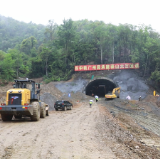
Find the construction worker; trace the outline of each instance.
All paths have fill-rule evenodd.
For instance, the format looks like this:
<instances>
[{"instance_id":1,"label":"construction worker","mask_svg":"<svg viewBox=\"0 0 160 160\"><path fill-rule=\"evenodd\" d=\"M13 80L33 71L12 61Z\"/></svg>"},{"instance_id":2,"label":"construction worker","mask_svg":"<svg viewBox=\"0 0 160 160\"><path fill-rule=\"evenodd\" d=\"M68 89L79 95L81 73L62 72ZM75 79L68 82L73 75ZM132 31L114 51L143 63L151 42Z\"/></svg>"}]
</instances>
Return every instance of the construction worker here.
<instances>
[{"instance_id":1,"label":"construction worker","mask_svg":"<svg viewBox=\"0 0 160 160\"><path fill-rule=\"evenodd\" d=\"M96 102L98 102L98 96L97 95L95 96Z\"/></svg>"},{"instance_id":2,"label":"construction worker","mask_svg":"<svg viewBox=\"0 0 160 160\"><path fill-rule=\"evenodd\" d=\"M141 95L139 98L139 101L141 101Z\"/></svg>"},{"instance_id":3,"label":"construction worker","mask_svg":"<svg viewBox=\"0 0 160 160\"><path fill-rule=\"evenodd\" d=\"M89 101L90 107L91 109L93 101L94 100L91 100Z\"/></svg>"}]
</instances>

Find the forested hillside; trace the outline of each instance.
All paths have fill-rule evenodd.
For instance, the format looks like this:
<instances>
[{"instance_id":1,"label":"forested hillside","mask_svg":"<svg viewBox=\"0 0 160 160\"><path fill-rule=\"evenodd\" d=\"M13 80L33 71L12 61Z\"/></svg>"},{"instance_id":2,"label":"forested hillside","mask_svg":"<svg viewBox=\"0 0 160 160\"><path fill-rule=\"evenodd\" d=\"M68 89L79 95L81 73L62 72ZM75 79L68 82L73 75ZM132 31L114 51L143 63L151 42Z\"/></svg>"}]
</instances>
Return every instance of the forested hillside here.
<instances>
[{"instance_id":1,"label":"forested hillside","mask_svg":"<svg viewBox=\"0 0 160 160\"><path fill-rule=\"evenodd\" d=\"M58 25L52 20L49 21L48 26L38 25L31 23L28 24L23 22L19 22L10 18L6 18L0 15L0 79L10 81L17 77L39 77L44 76L46 82L53 81L65 80L69 79L74 71L74 65L88 64L90 62L94 62L95 64L131 62L140 62L140 70L143 76L148 76L157 83L160 82L160 34L155 32L150 26L141 25L137 26L129 24L120 24L117 26L110 24L106 24L101 21L91 21L87 20L72 21L72 19L64 20L62 25Z\"/></svg>"},{"instance_id":2,"label":"forested hillside","mask_svg":"<svg viewBox=\"0 0 160 160\"><path fill-rule=\"evenodd\" d=\"M28 23L20 22L9 17L7 18L3 16L0 15L0 50L2 50L6 52L9 48L12 49L17 45L19 44L25 39L31 36L34 36L37 40L38 38L38 44L40 45L44 40L44 36L45 26L41 25L37 25L32 23L33 22Z\"/></svg>"}]
</instances>

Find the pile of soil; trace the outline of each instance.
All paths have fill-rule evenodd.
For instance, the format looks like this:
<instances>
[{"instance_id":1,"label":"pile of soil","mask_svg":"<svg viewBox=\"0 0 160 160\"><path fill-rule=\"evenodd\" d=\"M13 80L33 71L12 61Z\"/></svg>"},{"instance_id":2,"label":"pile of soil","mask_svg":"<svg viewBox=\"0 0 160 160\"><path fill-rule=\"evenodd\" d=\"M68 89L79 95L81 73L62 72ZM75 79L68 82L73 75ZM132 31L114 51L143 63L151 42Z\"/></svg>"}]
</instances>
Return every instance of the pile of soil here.
<instances>
[{"instance_id":1,"label":"pile of soil","mask_svg":"<svg viewBox=\"0 0 160 160\"><path fill-rule=\"evenodd\" d=\"M98 128L101 135L106 142L106 144L110 146L117 157L122 159L126 158L128 159L133 158L137 159L144 158L149 159L147 158L152 158L156 159L160 157L160 153L159 148L160 144L155 142L157 142L160 140L160 137L153 133L143 128L138 124L136 123L134 118L124 112L116 112L110 111L110 103L104 106L103 103L100 107L101 118L103 118L103 122L106 124L97 124L97 128Z\"/></svg>"}]
</instances>

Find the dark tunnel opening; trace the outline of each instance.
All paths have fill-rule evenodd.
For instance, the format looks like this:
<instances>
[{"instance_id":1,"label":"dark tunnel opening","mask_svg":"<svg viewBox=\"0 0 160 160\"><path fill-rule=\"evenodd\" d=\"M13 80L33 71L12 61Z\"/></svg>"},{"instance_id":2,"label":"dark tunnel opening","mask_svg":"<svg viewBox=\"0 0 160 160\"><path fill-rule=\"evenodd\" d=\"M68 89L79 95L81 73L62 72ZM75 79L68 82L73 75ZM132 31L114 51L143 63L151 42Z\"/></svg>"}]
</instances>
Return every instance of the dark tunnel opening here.
<instances>
[{"instance_id":1,"label":"dark tunnel opening","mask_svg":"<svg viewBox=\"0 0 160 160\"><path fill-rule=\"evenodd\" d=\"M96 95L100 97L104 97L105 95L106 94L110 92L112 92L113 89L117 87L115 83L107 79L97 79L95 80L94 80L87 85L86 88L86 95L92 96Z\"/></svg>"}]
</instances>

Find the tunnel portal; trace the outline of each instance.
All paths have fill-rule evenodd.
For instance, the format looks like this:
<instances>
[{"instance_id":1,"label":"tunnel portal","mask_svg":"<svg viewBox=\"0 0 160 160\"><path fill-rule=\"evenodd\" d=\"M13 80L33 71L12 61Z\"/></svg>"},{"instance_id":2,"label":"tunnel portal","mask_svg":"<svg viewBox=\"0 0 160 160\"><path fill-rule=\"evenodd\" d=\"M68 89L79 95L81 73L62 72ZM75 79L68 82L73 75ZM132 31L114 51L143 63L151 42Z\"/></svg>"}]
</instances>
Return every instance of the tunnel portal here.
<instances>
[{"instance_id":1,"label":"tunnel portal","mask_svg":"<svg viewBox=\"0 0 160 160\"><path fill-rule=\"evenodd\" d=\"M96 79L89 82L85 89L86 93L86 95L92 96L96 95L100 97L104 97L105 95L106 94L110 92L112 92L113 89L117 87L117 85L111 80L107 78L98 78L100 79Z\"/></svg>"}]
</instances>

